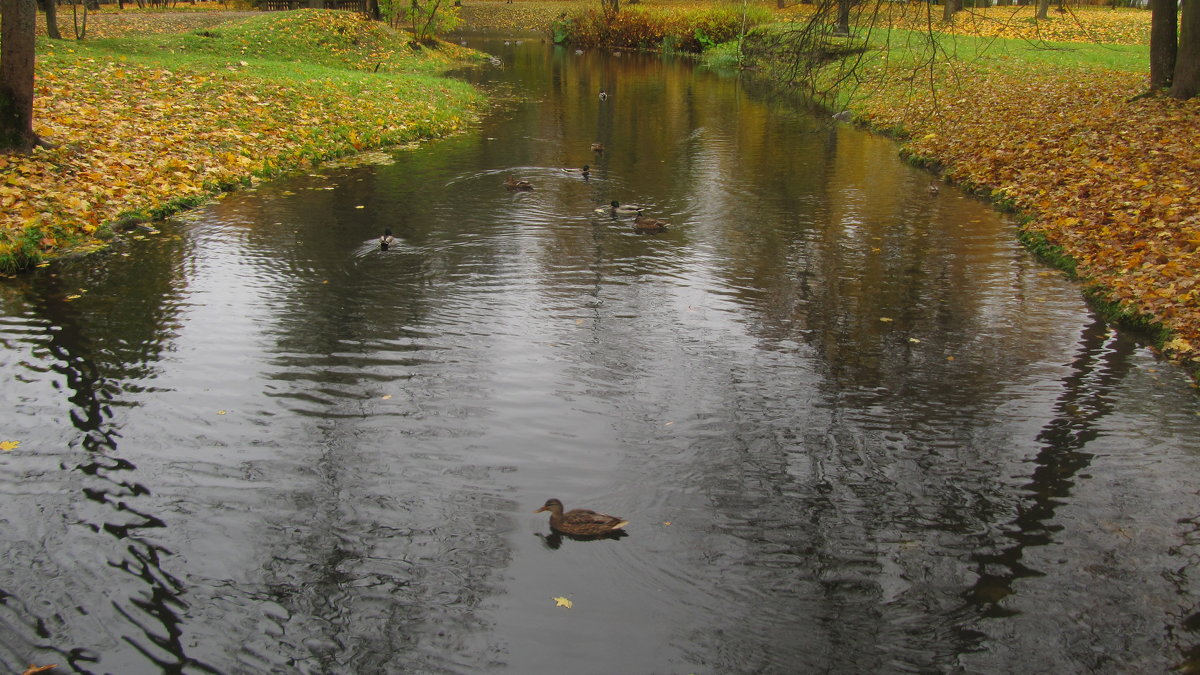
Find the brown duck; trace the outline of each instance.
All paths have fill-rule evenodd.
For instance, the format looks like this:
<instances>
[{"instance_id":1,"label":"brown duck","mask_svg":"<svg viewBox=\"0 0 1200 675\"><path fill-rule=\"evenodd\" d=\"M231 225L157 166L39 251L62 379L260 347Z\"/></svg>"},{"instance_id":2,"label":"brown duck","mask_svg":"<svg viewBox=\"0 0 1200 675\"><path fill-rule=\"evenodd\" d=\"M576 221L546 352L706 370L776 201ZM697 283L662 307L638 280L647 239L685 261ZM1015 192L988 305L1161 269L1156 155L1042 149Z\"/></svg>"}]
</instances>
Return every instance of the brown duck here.
<instances>
[{"instance_id":1,"label":"brown duck","mask_svg":"<svg viewBox=\"0 0 1200 675\"><path fill-rule=\"evenodd\" d=\"M510 175L505 182L505 187L510 190L521 191L529 191L534 189L532 184L528 181L524 180L519 180Z\"/></svg>"},{"instance_id":2,"label":"brown duck","mask_svg":"<svg viewBox=\"0 0 1200 675\"><path fill-rule=\"evenodd\" d=\"M536 513L550 511L550 525L553 530L566 534L580 536L594 536L603 535L622 528L630 522L614 516L599 513L586 509L573 509L564 513L562 502L558 499L552 498L547 500L543 506L533 512Z\"/></svg>"},{"instance_id":3,"label":"brown duck","mask_svg":"<svg viewBox=\"0 0 1200 675\"><path fill-rule=\"evenodd\" d=\"M644 216L639 212L634 221L634 229L639 232L661 232L666 230L669 224L665 221Z\"/></svg>"}]
</instances>

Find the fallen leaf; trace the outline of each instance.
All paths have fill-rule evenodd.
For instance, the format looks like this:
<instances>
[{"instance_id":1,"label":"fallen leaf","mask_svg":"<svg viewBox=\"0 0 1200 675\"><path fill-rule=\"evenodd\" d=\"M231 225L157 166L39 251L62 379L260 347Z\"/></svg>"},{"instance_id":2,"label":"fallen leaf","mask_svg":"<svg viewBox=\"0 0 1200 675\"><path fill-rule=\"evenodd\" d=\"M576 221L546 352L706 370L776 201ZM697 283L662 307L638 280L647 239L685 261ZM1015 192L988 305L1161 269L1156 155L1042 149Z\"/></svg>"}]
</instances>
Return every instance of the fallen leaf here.
<instances>
[{"instance_id":1,"label":"fallen leaf","mask_svg":"<svg viewBox=\"0 0 1200 675\"><path fill-rule=\"evenodd\" d=\"M47 672L57 667L57 663L52 665L38 666L31 665L26 669L22 675L36 675L39 673Z\"/></svg>"},{"instance_id":2,"label":"fallen leaf","mask_svg":"<svg viewBox=\"0 0 1200 675\"><path fill-rule=\"evenodd\" d=\"M392 395L390 394L386 394L381 397L383 401L384 400L388 400L392 398Z\"/></svg>"},{"instance_id":3,"label":"fallen leaf","mask_svg":"<svg viewBox=\"0 0 1200 675\"><path fill-rule=\"evenodd\" d=\"M564 607L569 609L573 607L572 601L565 597L555 597L556 607Z\"/></svg>"},{"instance_id":4,"label":"fallen leaf","mask_svg":"<svg viewBox=\"0 0 1200 675\"><path fill-rule=\"evenodd\" d=\"M218 410L217 413L219 415L223 415L227 414L227 411L225 410Z\"/></svg>"},{"instance_id":5,"label":"fallen leaf","mask_svg":"<svg viewBox=\"0 0 1200 675\"><path fill-rule=\"evenodd\" d=\"M0 451L8 452L14 450L20 445L20 441L0 441Z\"/></svg>"},{"instance_id":6,"label":"fallen leaf","mask_svg":"<svg viewBox=\"0 0 1200 675\"><path fill-rule=\"evenodd\" d=\"M889 317L880 317L879 320L880 321L885 323L889 323L894 321L895 320Z\"/></svg>"}]
</instances>

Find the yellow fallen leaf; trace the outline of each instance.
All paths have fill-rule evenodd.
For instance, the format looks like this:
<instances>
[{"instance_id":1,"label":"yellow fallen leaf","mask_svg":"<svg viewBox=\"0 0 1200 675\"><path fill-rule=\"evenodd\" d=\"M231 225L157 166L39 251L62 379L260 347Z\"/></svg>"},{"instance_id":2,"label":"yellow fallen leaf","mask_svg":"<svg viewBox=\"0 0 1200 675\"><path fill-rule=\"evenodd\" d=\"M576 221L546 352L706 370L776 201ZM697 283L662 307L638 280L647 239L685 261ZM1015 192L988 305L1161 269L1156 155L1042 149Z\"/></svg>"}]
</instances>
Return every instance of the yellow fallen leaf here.
<instances>
[{"instance_id":1,"label":"yellow fallen leaf","mask_svg":"<svg viewBox=\"0 0 1200 675\"><path fill-rule=\"evenodd\" d=\"M0 451L4 451L6 452L11 451L15 449L20 445L20 441L0 441Z\"/></svg>"},{"instance_id":2,"label":"yellow fallen leaf","mask_svg":"<svg viewBox=\"0 0 1200 675\"><path fill-rule=\"evenodd\" d=\"M573 607L572 601L565 597L555 597L556 607L564 607L569 609Z\"/></svg>"},{"instance_id":3,"label":"yellow fallen leaf","mask_svg":"<svg viewBox=\"0 0 1200 675\"><path fill-rule=\"evenodd\" d=\"M666 526L670 526L672 523L672 521L663 521L663 525Z\"/></svg>"},{"instance_id":4,"label":"yellow fallen leaf","mask_svg":"<svg viewBox=\"0 0 1200 675\"><path fill-rule=\"evenodd\" d=\"M223 415L227 414L227 411L225 410L218 410L217 413L219 415Z\"/></svg>"},{"instance_id":5,"label":"yellow fallen leaf","mask_svg":"<svg viewBox=\"0 0 1200 675\"><path fill-rule=\"evenodd\" d=\"M894 321L895 320L889 317L880 317L879 319L880 321L885 323L889 323Z\"/></svg>"},{"instance_id":6,"label":"yellow fallen leaf","mask_svg":"<svg viewBox=\"0 0 1200 675\"><path fill-rule=\"evenodd\" d=\"M381 397L383 401L384 400L388 400L392 398L392 395L390 394L386 394Z\"/></svg>"}]
</instances>

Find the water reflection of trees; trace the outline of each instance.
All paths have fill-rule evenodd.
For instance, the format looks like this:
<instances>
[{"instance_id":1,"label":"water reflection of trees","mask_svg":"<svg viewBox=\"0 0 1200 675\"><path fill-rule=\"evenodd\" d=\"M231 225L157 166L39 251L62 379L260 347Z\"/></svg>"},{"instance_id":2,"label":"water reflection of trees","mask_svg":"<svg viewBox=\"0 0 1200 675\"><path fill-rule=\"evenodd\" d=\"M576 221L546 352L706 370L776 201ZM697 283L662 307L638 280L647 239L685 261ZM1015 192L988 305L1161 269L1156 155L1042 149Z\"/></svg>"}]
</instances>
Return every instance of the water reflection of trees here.
<instances>
[{"instance_id":1,"label":"water reflection of trees","mask_svg":"<svg viewBox=\"0 0 1200 675\"><path fill-rule=\"evenodd\" d=\"M172 239L164 239L140 249L137 262L114 258L62 263L35 278L25 291L27 304L45 329L30 345L37 359L46 362L50 371L59 376L68 402L67 414L76 434L67 445L80 451L61 466L67 472L47 485L78 490L83 499L65 507L79 519L67 526L61 542L41 541L41 547L64 559L62 574L53 586L40 589L38 598L22 598L28 607L69 593L68 603L84 615L97 615L106 634L120 635L128 645L165 672L217 672L191 656L183 638L186 584L169 571L172 552L161 544L157 532L168 525L152 509L152 489L139 478L137 465L121 453L122 426L119 411L149 391L162 352L169 348L177 298L179 250ZM98 638L73 646L87 631L73 629L69 608L53 602L54 617L28 617L47 627L65 623L63 636L52 630L43 631L43 649L59 651L63 660L82 673L112 657L123 648ZM101 570L69 566L65 560L87 561L81 553L94 547L107 553L107 566L126 575L122 581ZM107 603L124 622L111 622ZM92 535L72 529L79 526Z\"/></svg>"}]
</instances>

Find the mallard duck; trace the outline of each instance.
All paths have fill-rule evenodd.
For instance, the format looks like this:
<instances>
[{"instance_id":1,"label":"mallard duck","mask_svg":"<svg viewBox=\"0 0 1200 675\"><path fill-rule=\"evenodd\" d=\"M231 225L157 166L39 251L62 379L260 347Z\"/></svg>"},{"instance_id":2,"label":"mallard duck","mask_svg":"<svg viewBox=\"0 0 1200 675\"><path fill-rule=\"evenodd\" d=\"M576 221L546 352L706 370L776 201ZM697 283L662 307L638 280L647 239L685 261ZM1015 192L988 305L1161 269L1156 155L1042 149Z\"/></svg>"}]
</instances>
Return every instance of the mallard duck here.
<instances>
[{"instance_id":1,"label":"mallard duck","mask_svg":"<svg viewBox=\"0 0 1200 675\"><path fill-rule=\"evenodd\" d=\"M560 499L552 498L547 500L543 506L533 512L536 513L550 511L550 526L553 530L570 535L583 536L592 536L603 535L620 529L627 525L629 521L613 516L599 513L586 509L573 509L564 513L564 507Z\"/></svg>"},{"instance_id":2,"label":"mallard duck","mask_svg":"<svg viewBox=\"0 0 1200 675\"><path fill-rule=\"evenodd\" d=\"M620 204L618 201L614 200L610 202L610 207L608 210L614 215L633 215L638 214L646 208L640 205L628 204Z\"/></svg>"},{"instance_id":3,"label":"mallard duck","mask_svg":"<svg viewBox=\"0 0 1200 675\"><path fill-rule=\"evenodd\" d=\"M929 194L937 194L941 191L937 184L932 183L927 187Z\"/></svg>"},{"instance_id":4,"label":"mallard duck","mask_svg":"<svg viewBox=\"0 0 1200 675\"><path fill-rule=\"evenodd\" d=\"M385 251L396 242L396 238L394 237L390 228L385 228L384 234L380 237L379 241L381 250Z\"/></svg>"},{"instance_id":5,"label":"mallard duck","mask_svg":"<svg viewBox=\"0 0 1200 675\"><path fill-rule=\"evenodd\" d=\"M597 153L603 153L605 148L603 144L597 142L591 144L591 150Z\"/></svg>"},{"instance_id":6,"label":"mallard duck","mask_svg":"<svg viewBox=\"0 0 1200 675\"><path fill-rule=\"evenodd\" d=\"M525 191L533 190L533 185L529 182L525 180L518 180L511 176L509 176L505 182L505 187L510 190Z\"/></svg>"},{"instance_id":7,"label":"mallard duck","mask_svg":"<svg viewBox=\"0 0 1200 675\"><path fill-rule=\"evenodd\" d=\"M601 89L599 93L599 100L603 101L607 100L608 96L608 95L604 89Z\"/></svg>"},{"instance_id":8,"label":"mallard duck","mask_svg":"<svg viewBox=\"0 0 1200 675\"><path fill-rule=\"evenodd\" d=\"M585 177L589 176L590 170L590 166L585 164L582 168L578 169L570 168L565 168L559 169L564 173L572 175L579 175Z\"/></svg>"},{"instance_id":9,"label":"mallard duck","mask_svg":"<svg viewBox=\"0 0 1200 675\"><path fill-rule=\"evenodd\" d=\"M644 216L640 213L634 218L634 228L639 232L660 232L666 230L669 224L665 221Z\"/></svg>"}]
</instances>

